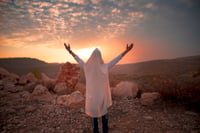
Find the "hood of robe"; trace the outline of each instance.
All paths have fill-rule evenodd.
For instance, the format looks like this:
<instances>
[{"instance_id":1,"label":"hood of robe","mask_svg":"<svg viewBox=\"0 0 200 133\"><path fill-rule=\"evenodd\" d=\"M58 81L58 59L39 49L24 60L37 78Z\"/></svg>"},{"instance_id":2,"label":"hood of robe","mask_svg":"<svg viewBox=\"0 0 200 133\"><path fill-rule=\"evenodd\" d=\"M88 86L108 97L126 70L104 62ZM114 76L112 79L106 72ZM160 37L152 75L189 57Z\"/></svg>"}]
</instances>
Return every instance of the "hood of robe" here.
<instances>
[{"instance_id":1,"label":"hood of robe","mask_svg":"<svg viewBox=\"0 0 200 133\"><path fill-rule=\"evenodd\" d=\"M91 55L86 63L87 64L96 64L101 65L99 64L104 64L104 61L103 61L101 53L99 49L97 47L92 53Z\"/></svg>"}]
</instances>

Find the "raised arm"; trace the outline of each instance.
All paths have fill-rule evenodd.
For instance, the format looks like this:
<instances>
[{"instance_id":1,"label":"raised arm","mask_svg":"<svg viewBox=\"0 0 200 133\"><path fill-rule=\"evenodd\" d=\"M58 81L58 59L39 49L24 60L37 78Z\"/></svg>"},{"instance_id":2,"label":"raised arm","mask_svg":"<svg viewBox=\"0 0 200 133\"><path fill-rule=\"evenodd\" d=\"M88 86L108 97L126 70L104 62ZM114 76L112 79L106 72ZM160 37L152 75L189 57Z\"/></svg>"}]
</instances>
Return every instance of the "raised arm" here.
<instances>
[{"instance_id":1,"label":"raised arm","mask_svg":"<svg viewBox=\"0 0 200 133\"><path fill-rule=\"evenodd\" d=\"M77 56L71 49L70 44L68 42L68 46L65 42L64 45L66 49L74 58L79 64L82 68L84 64L84 61Z\"/></svg>"},{"instance_id":2,"label":"raised arm","mask_svg":"<svg viewBox=\"0 0 200 133\"><path fill-rule=\"evenodd\" d=\"M119 55L111 61L108 63L108 67L109 69L113 67L118 61L130 51L133 47L133 43L132 42L129 46L127 43L126 49Z\"/></svg>"},{"instance_id":3,"label":"raised arm","mask_svg":"<svg viewBox=\"0 0 200 133\"><path fill-rule=\"evenodd\" d=\"M122 56L126 55L133 47L134 45L132 42L129 46L127 43L126 49L122 54Z\"/></svg>"}]
</instances>

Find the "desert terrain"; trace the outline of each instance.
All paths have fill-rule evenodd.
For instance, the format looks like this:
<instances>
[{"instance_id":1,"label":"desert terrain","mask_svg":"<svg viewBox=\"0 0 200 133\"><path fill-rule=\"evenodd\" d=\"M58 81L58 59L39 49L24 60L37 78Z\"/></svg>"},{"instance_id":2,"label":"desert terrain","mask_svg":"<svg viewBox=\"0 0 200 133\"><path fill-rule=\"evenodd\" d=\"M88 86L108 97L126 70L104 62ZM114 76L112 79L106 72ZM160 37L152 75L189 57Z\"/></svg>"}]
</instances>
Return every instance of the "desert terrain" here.
<instances>
[{"instance_id":1,"label":"desert terrain","mask_svg":"<svg viewBox=\"0 0 200 133\"><path fill-rule=\"evenodd\" d=\"M113 104L109 109L109 132L112 133L200 133L200 73L200 56L194 56L192 57L188 57L173 59L150 61L132 64L120 65L115 66L110 72L110 84L113 90L121 83L126 87L125 82L132 83L137 86L137 91L136 95L122 95L113 93ZM84 112L84 84L85 78L81 69L75 89L60 91L55 89L56 84L55 81L59 76L60 70L64 64L50 64L36 59L24 58L16 58L14 59L0 59L0 65L1 69L0 78L0 133L84 133L88 133L92 132L91 120ZM159 94L159 98L153 100L151 104L142 102L144 93L155 93ZM73 95L77 98L73 101L78 101L77 104L66 102L64 98L68 98ZM99 119L99 128L101 132L101 122Z\"/></svg>"}]
</instances>

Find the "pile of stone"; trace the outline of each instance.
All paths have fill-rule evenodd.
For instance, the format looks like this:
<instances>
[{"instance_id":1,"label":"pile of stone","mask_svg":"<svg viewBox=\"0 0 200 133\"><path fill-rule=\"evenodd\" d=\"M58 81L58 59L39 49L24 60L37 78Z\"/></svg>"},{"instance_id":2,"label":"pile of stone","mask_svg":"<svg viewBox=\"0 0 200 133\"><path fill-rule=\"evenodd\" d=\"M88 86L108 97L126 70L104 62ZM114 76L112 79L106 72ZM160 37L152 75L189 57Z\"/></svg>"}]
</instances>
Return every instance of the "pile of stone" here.
<instances>
[{"instance_id":1,"label":"pile of stone","mask_svg":"<svg viewBox=\"0 0 200 133\"><path fill-rule=\"evenodd\" d=\"M70 107L75 105L77 106L82 104L84 100L84 98L83 94L78 91L76 91L76 85L78 81L80 73L80 68L76 65L75 65L68 62L62 66L58 75L57 79L53 79L48 77L46 74L42 73L40 74L40 78L39 78L32 73L28 73L27 75L19 76L15 74L11 73L6 70L2 68L0 68L0 96L3 97L11 94L12 93L16 93L17 96L20 92L20 97L24 97L24 100L29 100L43 102L49 102L55 104L59 104Z\"/></svg>"},{"instance_id":2,"label":"pile of stone","mask_svg":"<svg viewBox=\"0 0 200 133\"><path fill-rule=\"evenodd\" d=\"M138 93L140 93L137 83L128 81L122 81L113 88L112 87L112 92L113 96L122 97L120 98L130 97L137 98L135 97L140 97L140 102L142 105L149 106L156 104L161 102L161 97L160 93L156 92L145 92L141 94L141 96L139 96L140 94Z\"/></svg>"},{"instance_id":3,"label":"pile of stone","mask_svg":"<svg viewBox=\"0 0 200 133\"><path fill-rule=\"evenodd\" d=\"M85 97L84 98L85 86L82 84L78 83L80 76L80 69L76 64L72 64L68 62L61 67L61 68L56 79L49 78L46 74L42 73L40 74L40 78L39 78L32 73L28 73L27 75L19 76L15 74L11 73L6 70L2 68L0 68L0 89L1 91L0 96L5 96L9 94L10 93L15 93L20 92L22 97L27 98L24 100L32 100L44 102L50 102L50 103L62 105L70 107L78 106L83 105ZM135 98L138 96L139 90L137 83L132 82L128 81L122 81L113 88L112 89L112 95L118 97L124 98L125 97L131 97ZM161 96L159 93L155 92L150 92L152 93L142 93L140 99L142 105L152 105L156 103L161 100Z\"/></svg>"},{"instance_id":4,"label":"pile of stone","mask_svg":"<svg viewBox=\"0 0 200 133\"><path fill-rule=\"evenodd\" d=\"M66 87L67 88L73 90L75 88L78 81L80 77L80 67L78 65L72 64L68 62L63 65L62 66L58 74L56 81L56 83L65 83Z\"/></svg>"}]
</instances>

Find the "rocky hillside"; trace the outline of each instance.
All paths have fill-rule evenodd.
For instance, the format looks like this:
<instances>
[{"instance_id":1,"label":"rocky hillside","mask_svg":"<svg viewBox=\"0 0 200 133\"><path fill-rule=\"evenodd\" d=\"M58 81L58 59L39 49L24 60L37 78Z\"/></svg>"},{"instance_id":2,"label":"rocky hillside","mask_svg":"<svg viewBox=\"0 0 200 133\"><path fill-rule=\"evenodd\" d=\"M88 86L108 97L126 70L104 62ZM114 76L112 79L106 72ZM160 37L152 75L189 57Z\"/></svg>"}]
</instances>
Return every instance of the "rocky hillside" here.
<instances>
[{"instance_id":1,"label":"rocky hillside","mask_svg":"<svg viewBox=\"0 0 200 133\"><path fill-rule=\"evenodd\" d=\"M92 127L91 120L84 112L85 86L81 84L77 83L78 74L80 71L77 66L69 63L63 65L60 71L57 79L50 78L44 73L30 73L20 76L10 72L0 67L0 129L1 133L12 133L14 132L23 133L88 133L92 132ZM200 132L200 115L196 112L187 109L181 104L164 102L161 94L157 92L143 92L138 98L139 88L139 84L127 81L119 83L116 87L112 88L113 104L109 111L109 129L110 133L152 133L152 128L154 133L167 133L171 132L176 133L196 133ZM101 123L99 119L99 127L101 132ZM76 86L73 86L75 82Z\"/></svg>"}]
</instances>

